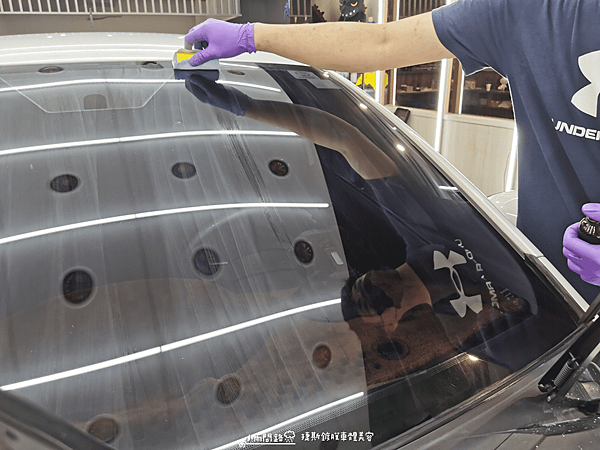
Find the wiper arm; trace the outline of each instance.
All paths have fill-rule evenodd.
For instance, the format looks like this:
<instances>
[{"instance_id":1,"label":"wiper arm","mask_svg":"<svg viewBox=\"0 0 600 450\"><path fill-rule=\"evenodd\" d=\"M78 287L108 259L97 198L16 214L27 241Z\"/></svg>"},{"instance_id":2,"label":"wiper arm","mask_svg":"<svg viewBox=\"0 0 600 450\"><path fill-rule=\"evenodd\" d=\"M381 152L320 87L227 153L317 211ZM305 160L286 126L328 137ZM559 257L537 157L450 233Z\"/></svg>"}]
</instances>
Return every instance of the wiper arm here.
<instances>
[{"instance_id":1,"label":"wiper arm","mask_svg":"<svg viewBox=\"0 0 600 450\"><path fill-rule=\"evenodd\" d=\"M600 351L600 322L597 315L594 320L583 333L559 359L542 378L538 385L541 391L548 394L547 399L549 403L557 397L564 397L570 390L596 356Z\"/></svg>"}]
</instances>

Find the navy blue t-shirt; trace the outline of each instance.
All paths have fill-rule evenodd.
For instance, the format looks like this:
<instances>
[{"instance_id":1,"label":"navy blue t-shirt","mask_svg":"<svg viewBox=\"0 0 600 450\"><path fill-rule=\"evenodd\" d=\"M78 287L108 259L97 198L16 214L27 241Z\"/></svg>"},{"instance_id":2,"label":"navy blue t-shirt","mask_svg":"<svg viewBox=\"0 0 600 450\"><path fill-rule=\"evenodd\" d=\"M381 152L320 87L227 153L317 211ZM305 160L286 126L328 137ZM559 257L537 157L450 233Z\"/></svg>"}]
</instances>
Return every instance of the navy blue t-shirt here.
<instances>
[{"instance_id":1,"label":"navy blue t-shirt","mask_svg":"<svg viewBox=\"0 0 600 450\"><path fill-rule=\"evenodd\" d=\"M519 139L519 197L518 226L590 303L600 292L600 288L586 283L568 269L562 250L562 238L565 228L582 218L581 206L588 202L600 203L600 121L598 117L598 96L600 90L600 4L597 0L459 0L452 4L433 11L434 25L441 43L460 60L467 75L490 66L509 80Z\"/></svg>"}]
</instances>

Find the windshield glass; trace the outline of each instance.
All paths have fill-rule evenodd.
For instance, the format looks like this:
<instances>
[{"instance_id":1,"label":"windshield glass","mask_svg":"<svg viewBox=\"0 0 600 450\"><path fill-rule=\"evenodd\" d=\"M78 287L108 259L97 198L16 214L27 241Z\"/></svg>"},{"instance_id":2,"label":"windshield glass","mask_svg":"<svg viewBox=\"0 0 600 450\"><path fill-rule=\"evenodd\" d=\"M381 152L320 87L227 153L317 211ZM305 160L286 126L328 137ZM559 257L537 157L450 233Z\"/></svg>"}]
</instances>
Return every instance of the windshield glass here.
<instances>
[{"instance_id":1,"label":"windshield glass","mask_svg":"<svg viewBox=\"0 0 600 450\"><path fill-rule=\"evenodd\" d=\"M456 187L426 161L391 119L377 112L355 91L326 73L300 66L221 63L219 71L174 72L169 62L159 63L113 63L0 69L0 285L0 350L2 354L0 388L27 399L119 449L216 449L264 444L298 445L303 448L372 448L447 410L531 362L574 329L576 315L470 205Z\"/></svg>"}]
</instances>

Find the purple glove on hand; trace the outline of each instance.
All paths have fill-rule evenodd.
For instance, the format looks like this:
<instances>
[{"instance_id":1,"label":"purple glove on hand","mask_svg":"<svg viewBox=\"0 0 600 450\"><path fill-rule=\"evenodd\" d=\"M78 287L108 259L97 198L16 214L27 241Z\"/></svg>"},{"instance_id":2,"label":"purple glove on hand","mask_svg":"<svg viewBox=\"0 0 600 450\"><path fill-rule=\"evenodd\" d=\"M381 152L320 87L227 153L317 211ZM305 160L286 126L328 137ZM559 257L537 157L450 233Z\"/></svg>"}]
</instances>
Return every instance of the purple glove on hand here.
<instances>
[{"instance_id":1,"label":"purple glove on hand","mask_svg":"<svg viewBox=\"0 0 600 450\"><path fill-rule=\"evenodd\" d=\"M568 258L568 267L574 272L580 275L581 279L588 283L600 286L600 245L596 245L588 243L578 238L577 231L580 223L575 223L566 229L563 239L563 254ZM588 203L582 207L582 213L593 220L600 221L600 203Z\"/></svg>"},{"instance_id":2,"label":"purple glove on hand","mask_svg":"<svg viewBox=\"0 0 600 450\"><path fill-rule=\"evenodd\" d=\"M208 46L194 55L189 61L192 66L196 66L206 61L213 59L233 57L246 52L252 53L256 51L254 40L254 24L249 23L245 24L238 24L221 21L214 19L209 19L204 22L192 28L185 37L185 43L192 43L202 41L208 41Z\"/></svg>"}]
</instances>

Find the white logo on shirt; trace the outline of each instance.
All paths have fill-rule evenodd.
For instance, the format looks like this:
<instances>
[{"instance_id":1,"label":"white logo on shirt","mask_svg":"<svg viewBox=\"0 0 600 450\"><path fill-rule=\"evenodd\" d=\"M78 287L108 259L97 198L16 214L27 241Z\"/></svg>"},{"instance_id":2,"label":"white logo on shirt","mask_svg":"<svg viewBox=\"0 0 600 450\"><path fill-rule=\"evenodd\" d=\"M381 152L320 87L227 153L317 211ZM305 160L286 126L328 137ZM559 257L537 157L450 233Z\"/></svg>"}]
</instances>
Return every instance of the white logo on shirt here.
<instances>
[{"instance_id":1,"label":"white logo on shirt","mask_svg":"<svg viewBox=\"0 0 600 450\"><path fill-rule=\"evenodd\" d=\"M581 72L591 83L581 89L572 96L571 103L582 112L596 118L598 106L598 98L600 94L600 51L596 51L578 57L578 62Z\"/></svg>"},{"instance_id":2,"label":"white logo on shirt","mask_svg":"<svg viewBox=\"0 0 600 450\"><path fill-rule=\"evenodd\" d=\"M434 270L445 268L449 268L451 278L455 288L459 295L459 299L449 301L461 318L467 314L467 306L477 314L482 311L483 307L481 295L469 296L471 297L465 295L461 279L457 271L453 266L464 264L467 262L465 258L456 252L450 251L447 259L440 251L434 251L433 256Z\"/></svg>"}]
</instances>

